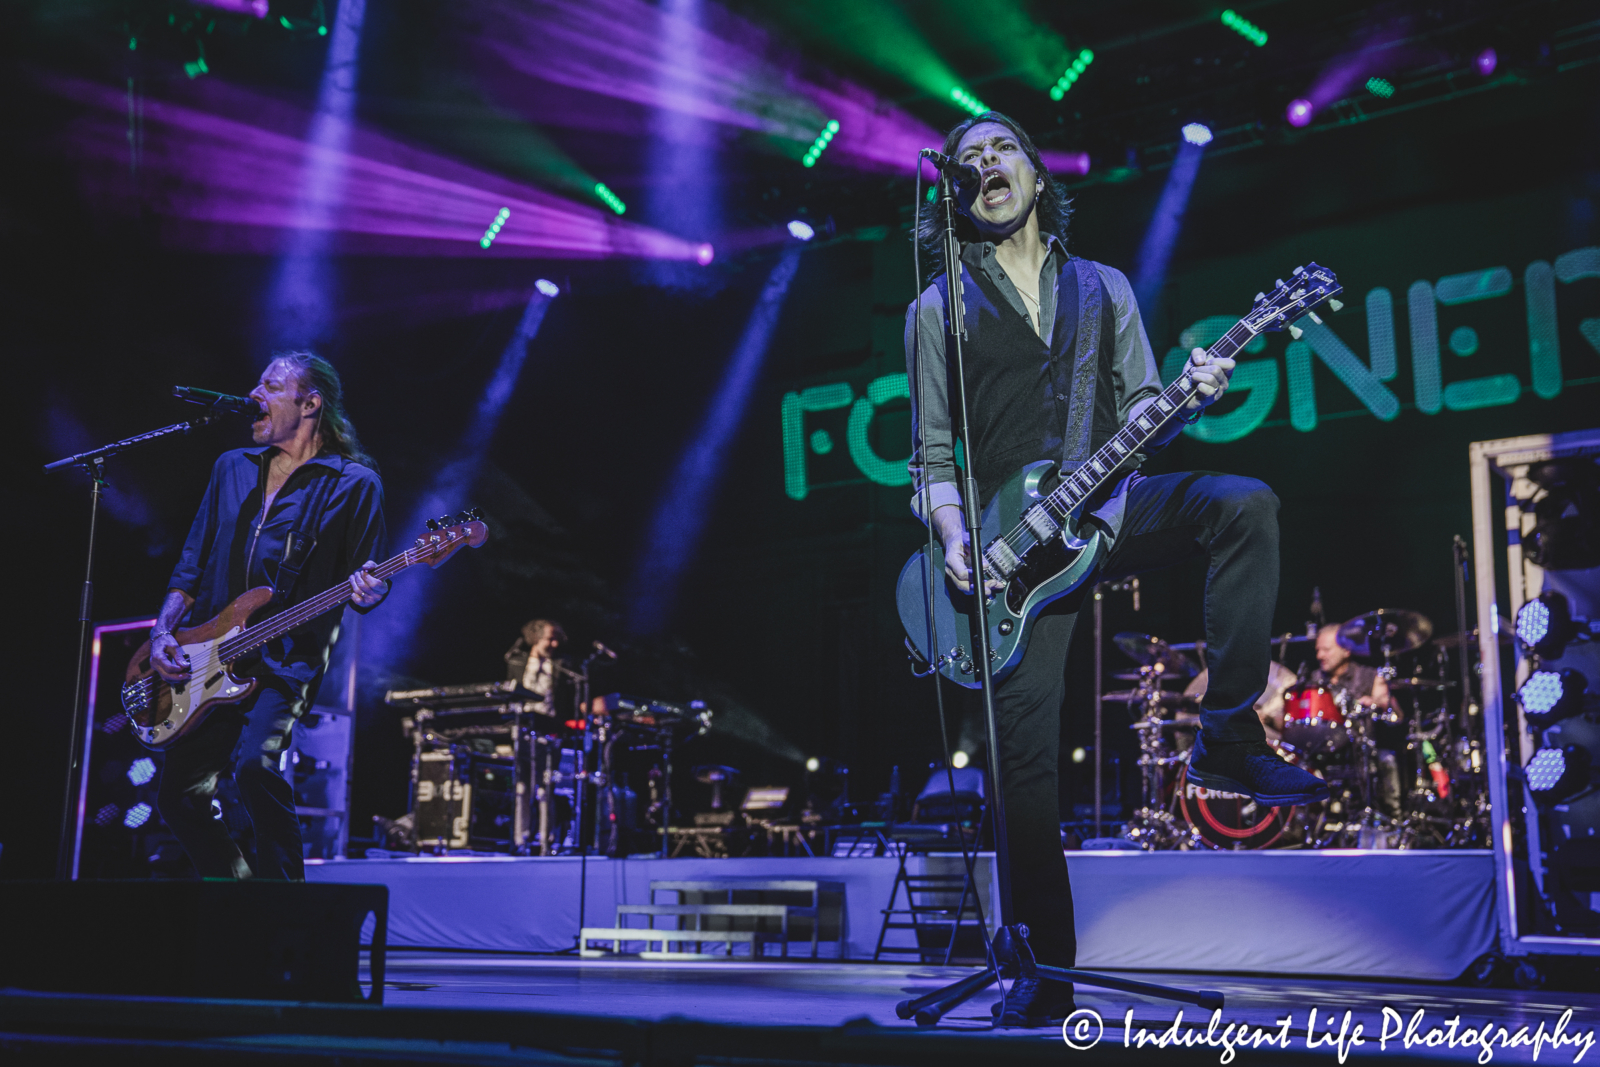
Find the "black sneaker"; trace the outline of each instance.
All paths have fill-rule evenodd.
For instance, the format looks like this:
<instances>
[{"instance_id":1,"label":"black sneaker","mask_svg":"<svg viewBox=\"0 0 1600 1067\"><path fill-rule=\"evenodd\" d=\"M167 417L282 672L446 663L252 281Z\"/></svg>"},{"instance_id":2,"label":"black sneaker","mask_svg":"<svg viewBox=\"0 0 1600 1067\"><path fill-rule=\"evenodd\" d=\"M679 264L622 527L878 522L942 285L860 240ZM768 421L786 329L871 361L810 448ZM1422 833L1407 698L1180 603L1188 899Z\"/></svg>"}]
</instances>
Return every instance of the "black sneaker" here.
<instances>
[{"instance_id":1,"label":"black sneaker","mask_svg":"<svg viewBox=\"0 0 1600 1067\"><path fill-rule=\"evenodd\" d=\"M995 1017L997 1028L1039 1028L1062 1022L1076 1010L1072 984L1032 976L1023 976L1015 979L1005 997L1003 1015L1001 1001L991 1005L991 1015Z\"/></svg>"},{"instance_id":2,"label":"black sneaker","mask_svg":"<svg viewBox=\"0 0 1600 1067\"><path fill-rule=\"evenodd\" d=\"M1208 748L1201 729L1190 752L1187 775L1189 781L1208 790L1246 795L1261 804L1272 807L1306 804L1329 798L1329 788L1323 780L1285 761L1265 741L1251 742L1215 743Z\"/></svg>"}]
</instances>

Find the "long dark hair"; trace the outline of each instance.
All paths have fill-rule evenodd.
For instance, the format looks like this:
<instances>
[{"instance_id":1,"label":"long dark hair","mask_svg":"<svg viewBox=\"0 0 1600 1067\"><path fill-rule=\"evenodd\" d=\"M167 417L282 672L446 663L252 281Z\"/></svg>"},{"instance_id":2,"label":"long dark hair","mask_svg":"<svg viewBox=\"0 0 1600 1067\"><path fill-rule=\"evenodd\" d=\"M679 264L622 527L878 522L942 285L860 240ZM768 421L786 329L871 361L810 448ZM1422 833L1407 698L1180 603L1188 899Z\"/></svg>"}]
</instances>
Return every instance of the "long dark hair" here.
<instances>
[{"instance_id":1,"label":"long dark hair","mask_svg":"<svg viewBox=\"0 0 1600 1067\"><path fill-rule=\"evenodd\" d=\"M307 393L315 392L322 398L318 429L324 450L377 471L376 463L364 450L346 412L341 380L336 370L329 361L309 351L274 353L273 360L285 362L294 368L299 387Z\"/></svg>"},{"instance_id":2,"label":"long dark hair","mask_svg":"<svg viewBox=\"0 0 1600 1067\"><path fill-rule=\"evenodd\" d=\"M1042 162L1038 149L1018 122L1003 113L987 111L959 123L947 133L941 150L944 155L954 154L966 132L981 123L994 123L1004 126L1013 133L1044 185L1036 197L1035 208L1041 233L1049 233L1066 242L1073 202ZM937 204L920 201L917 206L916 237L928 257L932 274L942 273L943 229L937 214ZM957 211L957 236L962 245L980 239L980 234L964 211Z\"/></svg>"}]
</instances>

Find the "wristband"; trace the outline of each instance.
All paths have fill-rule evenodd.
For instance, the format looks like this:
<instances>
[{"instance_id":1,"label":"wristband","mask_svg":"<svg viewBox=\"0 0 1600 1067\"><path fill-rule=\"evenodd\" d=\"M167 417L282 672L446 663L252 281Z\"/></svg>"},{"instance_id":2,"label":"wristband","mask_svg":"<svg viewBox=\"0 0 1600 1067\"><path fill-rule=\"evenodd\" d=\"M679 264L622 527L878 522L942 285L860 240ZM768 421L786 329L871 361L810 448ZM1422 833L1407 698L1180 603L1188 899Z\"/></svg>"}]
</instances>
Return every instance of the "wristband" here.
<instances>
[{"instance_id":1,"label":"wristband","mask_svg":"<svg viewBox=\"0 0 1600 1067\"><path fill-rule=\"evenodd\" d=\"M1181 408L1178 414L1178 418L1180 422L1186 425L1192 425L1200 420L1206 409L1202 406L1194 410L1192 419Z\"/></svg>"},{"instance_id":2,"label":"wristband","mask_svg":"<svg viewBox=\"0 0 1600 1067\"><path fill-rule=\"evenodd\" d=\"M149 635L151 641L160 636L172 636L172 630L161 630L154 628L152 628Z\"/></svg>"}]
</instances>

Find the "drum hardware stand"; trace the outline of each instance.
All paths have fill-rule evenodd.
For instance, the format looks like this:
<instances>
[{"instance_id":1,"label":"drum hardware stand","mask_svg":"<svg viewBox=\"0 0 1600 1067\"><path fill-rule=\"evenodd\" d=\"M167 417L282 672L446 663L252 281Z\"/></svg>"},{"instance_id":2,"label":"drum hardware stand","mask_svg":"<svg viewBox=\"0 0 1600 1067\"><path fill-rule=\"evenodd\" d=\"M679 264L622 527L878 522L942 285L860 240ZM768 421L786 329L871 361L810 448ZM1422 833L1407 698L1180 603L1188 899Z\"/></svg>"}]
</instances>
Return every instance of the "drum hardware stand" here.
<instances>
[{"instance_id":1,"label":"drum hardware stand","mask_svg":"<svg viewBox=\"0 0 1600 1067\"><path fill-rule=\"evenodd\" d=\"M177 434L185 434L214 422L230 412L225 409L214 409L209 413L45 464L43 470L48 471L80 466L90 478L90 494L84 577L78 605L79 630L76 671L68 734L68 755L57 856L56 876L58 880L75 880L78 872L77 816L79 812L83 737L87 728L88 678L93 610L95 547L100 506L105 486L105 461L121 452Z\"/></svg>"},{"instance_id":2,"label":"drum hardware stand","mask_svg":"<svg viewBox=\"0 0 1600 1067\"><path fill-rule=\"evenodd\" d=\"M971 549L969 553L970 578L975 611L973 667L981 686L991 799L989 807L1000 901L1000 928L995 934L985 969L923 996L898 1003L895 1011L900 1019L915 1019L918 1026L930 1026L997 980L1027 976L1073 982L1220 1009L1224 999L1220 991L1192 991L1039 964L1028 943L1028 928L1016 921L1011 888L1010 857L995 703L994 657L989 638L986 575L974 458L972 450L965 382L963 345L965 334L955 180L941 172L938 200L942 217L944 262L947 281L948 338L958 405L960 439L969 444L962 488L962 510ZM920 202L921 161L919 157L917 189Z\"/></svg>"},{"instance_id":3,"label":"drum hardware stand","mask_svg":"<svg viewBox=\"0 0 1600 1067\"><path fill-rule=\"evenodd\" d=\"M1132 591L1134 611L1139 611L1139 579L1135 577L1114 583L1103 582L1095 584L1093 597L1095 654L1093 703L1094 709L1093 749L1094 753L1094 837L1103 836L1103 775L1104 769L1103 728L1104 688L1103 679L1104 635L1103 602L1106 594L1115 591Z\"/></svg>"},{"instance_id":4,"label":"drum hardware stand","mask_svg":"<svg viewBox=\"0 0 1600 1067\"><path fill-rule=\"evenodd\" d=\"M1184 757L1164 754L1162 732L1170 723L1161 716L1160 683L1165 668L1159 663L1140 667L1141 679L1139 685L1141 717L1129 726L1139 734L1141 782L1141 806L1130 816L1124 836L1147 851L1164 850L1187 850L1201 845L1199 832L1191 826L1187 831L1180 829L1169 804L1164 807L1161 802L1162 787L1167 767L1184 762Z\"/></svg>"}]
</instances>

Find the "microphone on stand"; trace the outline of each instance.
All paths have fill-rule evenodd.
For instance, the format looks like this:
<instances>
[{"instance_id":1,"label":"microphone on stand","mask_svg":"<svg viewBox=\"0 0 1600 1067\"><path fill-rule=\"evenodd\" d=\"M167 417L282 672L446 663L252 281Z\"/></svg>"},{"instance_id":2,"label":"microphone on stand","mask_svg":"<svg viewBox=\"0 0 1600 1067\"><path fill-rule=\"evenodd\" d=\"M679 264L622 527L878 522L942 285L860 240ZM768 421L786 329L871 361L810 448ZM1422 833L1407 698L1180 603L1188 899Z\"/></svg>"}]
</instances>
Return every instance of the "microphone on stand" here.
<instances>
[{"instance_id":1,"label":"microphone on stand","mask_svg":"<svg viewBox=\"0 0 1600 1067\"><path fill-rule=\"evenodd\" d=\"M263 414L262 406L256 401L248 397L236 396L193 387L174 386L172 396L190 403L208 407L219 413L231 413L251 416L252 422Z\"/></svg>"},{"instance_id":2,"label":"microphone on stand","mask_svg":"<svg viewBox=\"0 0 1600 1067\"><path fill-rule=\"evenodd\" d=\"M592 642L595 653L612 660L618 660L618 655L615 651L610 649L598 640Z\"/></svg>"},{"instance_id":3,"label":"microphone on stand","mask_svg":"<svg viewBox=\"0 0 1600 1067\"><path fill-rule=\"evenodd\" d=\"M961 163L954 158L932 149L923 149L920 153L921 157L930 161L945 176L960 184L977 184L980 180L980 174L977 168L969 164Z\"/></svg>"}]
</instances>

